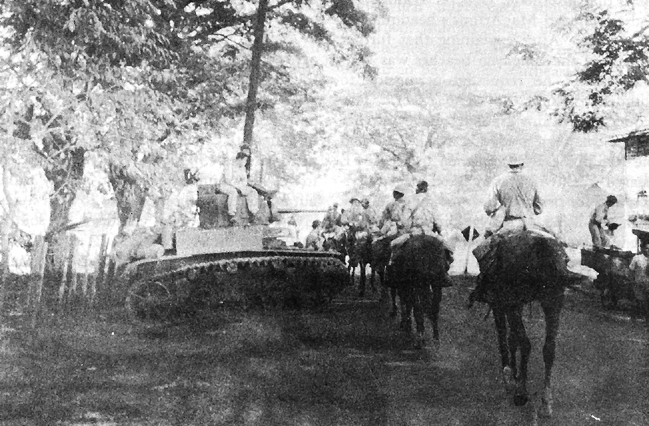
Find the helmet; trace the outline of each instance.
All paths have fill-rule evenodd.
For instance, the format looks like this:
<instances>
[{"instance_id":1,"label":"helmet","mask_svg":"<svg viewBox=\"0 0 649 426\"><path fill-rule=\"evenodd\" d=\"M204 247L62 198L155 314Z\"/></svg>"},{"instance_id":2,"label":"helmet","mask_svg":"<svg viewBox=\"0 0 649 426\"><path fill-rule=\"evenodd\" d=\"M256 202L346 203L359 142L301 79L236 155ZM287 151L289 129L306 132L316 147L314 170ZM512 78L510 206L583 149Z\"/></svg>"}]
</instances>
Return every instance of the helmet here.
<instances>
[{"instance_id":1,"label":"helmet","mask_svg":"<svg viewBox=\"0 0 649 426\"><path fill-rule=\"evenodd\" d=\"M422 180L417 183L417 189L420 190L426 190L428 187L428 183L424 180Z\"/></svg>"},{"instance_id":2,"label":"helmet","mask_svg":"<svg viewBox=\"0 0 649 426\"><path fill-rule=\"evenodd\" d=\"M357 201L361 202L361 200L360 199L356 197L352 197L349 202L352 203L356 200Z\"/></svg>"}]
</instances>

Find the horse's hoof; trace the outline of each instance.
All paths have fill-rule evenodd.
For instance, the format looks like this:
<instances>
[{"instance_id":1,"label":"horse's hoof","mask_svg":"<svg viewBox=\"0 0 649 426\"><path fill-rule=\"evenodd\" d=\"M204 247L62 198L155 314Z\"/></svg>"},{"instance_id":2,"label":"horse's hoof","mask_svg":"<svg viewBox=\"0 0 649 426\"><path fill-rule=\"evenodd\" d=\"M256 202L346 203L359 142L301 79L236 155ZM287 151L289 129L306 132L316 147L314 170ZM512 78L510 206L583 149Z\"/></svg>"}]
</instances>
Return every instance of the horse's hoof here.
<instances>
[{"instance_id":1,"label":"horse's hoof","mask_svg":"<svg viewBox=\"0 0 649 426\"><path fill-rule=\"evenodd\" d=\"M552 417L552 408L551 403L548 402L543 399L540 407L538 413L539 416L547 418Z\"/></svg>"},{"instance_id":2,"label":"horse's hoof","mask_svg":"<svg viewBox=\"0 0 649 426\"><path fill-rule=\"evenodd\" d=\"M417 349L422 349L425 345L425 339L422 333L418 333L416 339L415 337L414 348Z\"/></svg>"},{"instance_id":3,"label":"horse's hoof","mask_svg":"<svg viewBox=\"0 0 649 426\"><path fill-rule=\"evenodd\" d=\"M517 406L522 406L526 405L529 400L529 396L525 393L521 393L519 394L514 395L514 405Z\"/></svg>"},{"instance_id":4,"label":"horse's hoof","mask_svg":"<svg viewBox=\"0 0 649 426\"><path fill-rule=\"evenodd\" d=\"M551 390L548 388L546 388L543 396L541 399L541 405L539 409L539 415L543 417L552 417L552 405L553 399Z\"/></svg>"},{"instance_id":5,"label":"horse's hoof","mask_svg":"<svg viewBox=\"0 0 649 426\"><path fill-rule=\"evenodd\" d=\"M508 392L513 390L515 386L515 384L511 367L507 366L503 368L502 374L502 378L503 384Z\"/></svg>"}]
</instances>

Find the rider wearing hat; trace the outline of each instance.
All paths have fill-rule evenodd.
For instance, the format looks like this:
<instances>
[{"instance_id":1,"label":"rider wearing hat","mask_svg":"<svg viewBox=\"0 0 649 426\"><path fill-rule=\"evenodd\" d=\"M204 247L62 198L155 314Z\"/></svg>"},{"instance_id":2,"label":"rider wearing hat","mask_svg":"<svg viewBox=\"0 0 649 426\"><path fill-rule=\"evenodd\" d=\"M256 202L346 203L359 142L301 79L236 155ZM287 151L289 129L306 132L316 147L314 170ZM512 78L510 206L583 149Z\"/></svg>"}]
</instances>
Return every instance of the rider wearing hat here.
<instances>
[{"instance_id":1,"label":"rider wearing hat","mask_svg":"<svg viewBox=\"0 0 649 426\"><path fill-rule=\"evenodd\" d=\"M413 235L424 235L431 236L441 241L444 245L446 252L446 270L448 271L453 260L452 250L446 243L441 235L442 229L438 219L439 216L436 210L435 202L428 190L428 183L423 180L417 183L415 194L410 199L404 210L404 234L395 239L391 242L392 260L398 255L401 246ZM450 280L447 279L442 286L451 286Z\"/></svg>"},{"instance_id":2,"label":"rider wearing hat","mask_svg":"<svg viewBox=\"0 0 649 426\"><path fill-rule=\"evenodd\" d=\"M508 171L495 178L491 185L488 199L484 206L485 213L493 220L485 233L486 239L474 249L473 253L478 261L481 273L478 279L475 290L471 293L469 306L476 300L481 301L485 290L482 276L493 261L493 256L497 243L502 236L512 232L527 230L532 230L552 238L554 237L534 224L534 216L540 214L544 208L539 194L536 183L532 178L523 172L524 162L524 156L516 155L507 160Z\"/></svg>"},{"instance_id":3,"label":"rider wearing hat","mask_svg":"<svg viewBox=\"0 0 649 426\"><path fill-rule=\"evenodd\" d=\"M356 228L366 228L367 226L364 222L363 212L363 208L361 204L361 200L355 196L350 199L350 207L346 209L341 218L341 222L343 226L348 226Z\"/></svg>"},{"instance_id":4,"label":"rider wearing hat","mask_svg":"<svg viewBox=\"0 0 649 426\"><path fill-rule=\"evenodd\" d=\"M533 223L534 216L540 214L544 208L538 192L536 182L529 176L523 172L524 164L524 159L522 155L511 156L508 162L509 170L495 179L492 183L489 197L484 206L485 213L492 218L497 217L502 218L502 223L493 223L491 231L495 233L500 230L512 230L529 228Z\"/></svg>"},{"instance_id":5,"label":"rider wearing hat","mask_svg":"<svg viewBox=\"0 0 649 426\"><path fill-rule=\"evenodd\" d=\"M370 206L370 201L366 198L361 199L361 205L363 208L363 220L367 225L371 233L375 233L379 232L378 224L379 222L379 218L374 208Z\"/></svg>"}]
</instances>

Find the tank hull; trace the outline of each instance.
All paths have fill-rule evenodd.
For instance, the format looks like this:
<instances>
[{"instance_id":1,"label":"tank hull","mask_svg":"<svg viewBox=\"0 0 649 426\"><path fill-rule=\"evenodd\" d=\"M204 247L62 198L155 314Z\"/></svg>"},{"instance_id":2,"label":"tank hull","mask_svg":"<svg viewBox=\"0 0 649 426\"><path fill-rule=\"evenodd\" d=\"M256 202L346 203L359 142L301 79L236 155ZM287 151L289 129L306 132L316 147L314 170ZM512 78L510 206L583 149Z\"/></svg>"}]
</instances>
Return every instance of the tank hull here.
<instances>
[{"instance_id":1,"label":"tank hull","mask_svg":"<svg viewBox=\"0 0 649 426\"><path fill-rule=\"evenodd\" d=\"M254 250L199 254L188 256L167 256L157 259L136 261L126 266L120 278L129 289L126 304L129 311L138 319L162 321L193 314L198 310L215 309L225 304L235 304L248 308L265 308L294 309L318 307L328 303L348 284L347 271L342 254L335 252L323 252L287 249L283 250Z\"/></svg>"}]
</instances>

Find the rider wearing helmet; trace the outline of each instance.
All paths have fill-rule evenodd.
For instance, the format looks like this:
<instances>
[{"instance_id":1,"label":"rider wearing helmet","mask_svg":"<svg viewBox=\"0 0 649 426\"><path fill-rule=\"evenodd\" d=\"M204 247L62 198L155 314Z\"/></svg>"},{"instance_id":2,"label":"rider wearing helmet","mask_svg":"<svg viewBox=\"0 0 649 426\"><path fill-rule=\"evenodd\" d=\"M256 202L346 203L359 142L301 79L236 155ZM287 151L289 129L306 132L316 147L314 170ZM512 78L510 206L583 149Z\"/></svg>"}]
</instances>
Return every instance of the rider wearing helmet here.
<instances>
[{"instance_id":1,"label":"rider wearing helmet","mask_svg":"<svg viewBox=\"0 0 649 426\"><path fill-rule=\"evenodd\" d=\"M380 231L381 235L385 237L394 237L403 234L405 225L404 220L404 211L406 207L406 200L405 195L409 192L406 186L401 184L396 186L393 191L393 196L394 200L387 204L382 213L381 219L379 223Z\"/></svg>"}]
</instances>

